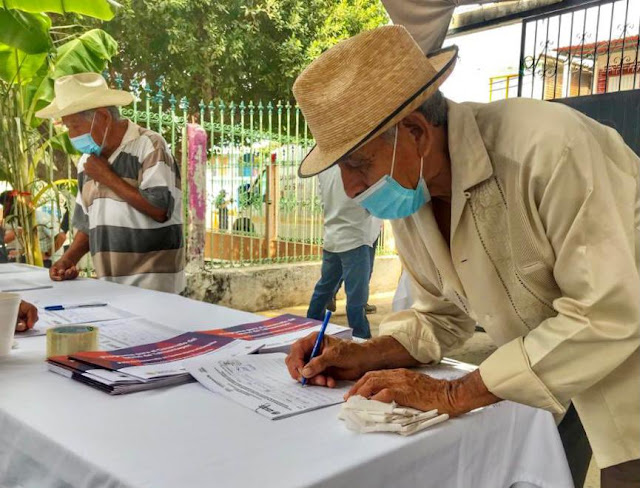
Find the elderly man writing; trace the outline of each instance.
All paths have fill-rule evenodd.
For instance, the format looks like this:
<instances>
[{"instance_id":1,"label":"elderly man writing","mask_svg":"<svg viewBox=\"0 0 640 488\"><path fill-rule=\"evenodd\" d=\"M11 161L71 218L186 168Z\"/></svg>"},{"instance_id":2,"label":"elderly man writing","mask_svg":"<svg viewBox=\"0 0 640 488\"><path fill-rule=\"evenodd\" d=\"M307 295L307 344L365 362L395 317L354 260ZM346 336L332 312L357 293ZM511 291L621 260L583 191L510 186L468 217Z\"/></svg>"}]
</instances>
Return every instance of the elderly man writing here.
<instances>
[{"instance_id":1,"label":"elderly man writing","mask_svg":"<svg viewBox=\"0 0 640 488\"><path fill-rule=\"evenodd\" d=\"M639 159L614 131L566 107L522 98L487 104L458 104L444 100L437 89L454 68L458 48L452 47L425 56L404 27L387 25L339 43L314 61L297 79L293 91L317 143L300 166L299 175L307 178L337 164L341 171L346 193L376 217L392 220L399 255L413 282L414 308L390 315L381 324L379 337L363 343L349 343L326 337L321 355L307 363L314 335L295 343L286 362L292 378L307 377L312 384L333 386L338 378L358 380L349 393L426 410L435 409L456 416L505 398L562 415L572 401L586 429L597 463L603 469L603 487L626 486L622 480L640 481L640 248ZM478 321L500 347L474 373L455 381L436 380L404 368L436 362L471 336Z\"/></svg>"},{"instance_id":2,"label":"elderly man writing","mask_svg":"<svg viewBox=\"0 0 640 488\"><path fill-rule=\"evenodd\" d=\"M182 231L182 201L179 170L166 142L161 135L120 118L116 106L129 104L133 99L132 95L123 91L109 89L101 76L96 73L85 73L58 78L55 83L55 98L50 105L37 113L39 117L61 118L68 129L72 144L83 154L78 164L78 195L72 223L77 231L73 242L64 255L50 268L50 277L54 280L74 279L78 275L77 262L90 251L97 276L103 279L160 291L179 293L184 289L184 253Z\"/></svg>"}]
</instances>

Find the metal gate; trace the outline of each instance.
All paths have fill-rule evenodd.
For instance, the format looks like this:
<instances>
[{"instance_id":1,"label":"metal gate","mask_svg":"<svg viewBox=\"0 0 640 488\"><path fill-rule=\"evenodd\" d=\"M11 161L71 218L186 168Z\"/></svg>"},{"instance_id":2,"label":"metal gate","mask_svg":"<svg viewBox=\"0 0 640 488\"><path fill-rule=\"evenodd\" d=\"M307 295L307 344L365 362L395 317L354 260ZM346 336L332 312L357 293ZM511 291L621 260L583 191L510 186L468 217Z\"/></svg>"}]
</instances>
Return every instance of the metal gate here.
<instances>
[{"instance_id":1,"label":"metal gate","mask_svg":"<svg viewBox=\"0 0 640 488\"><path fill-rule=\"evenodd\" d=\"M522 27L520 66L518 80L518 96L556 101L569 105L595 119L617 129L636 153L640 154L640 56L640 0L600 0L525 19Z\"/></svg>"},{"instance_id":2,"label":"metal gate","mask_svg":"<svg viewBox=\"0 0 640 488\"><path fill-rule=\"evenodd\" d=\"M639 58L640 36L640 0L607 0L591 2L583 5L523 20L518 88L518 96L549 100L559 98L599 94L631 90L640 88Z\"/></svg>"}]
</instances>

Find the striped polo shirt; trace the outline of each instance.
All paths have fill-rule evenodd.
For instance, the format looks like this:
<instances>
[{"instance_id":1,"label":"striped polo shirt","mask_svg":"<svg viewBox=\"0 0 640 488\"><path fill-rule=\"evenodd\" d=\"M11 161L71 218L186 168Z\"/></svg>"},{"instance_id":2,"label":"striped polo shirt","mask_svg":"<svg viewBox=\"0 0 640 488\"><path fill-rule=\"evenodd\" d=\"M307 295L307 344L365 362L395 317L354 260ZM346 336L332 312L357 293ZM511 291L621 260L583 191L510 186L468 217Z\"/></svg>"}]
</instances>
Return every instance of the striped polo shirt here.
<instances>
[{"instance_id":1,"label":"striped polo shirt","mask_svg":"<svg viewBox=\"0 0 640 488\"><path fill-rule=\"evenodd\" d=\"M97 182L84 174L83 167L89 155L83 155L78 164L78 192L73 219L74 228L88 235L91 256L97 276L101 279L161 291L179 293L185 288L181 185L179 169L166 142L161 135L128 121L128 128L119 147L109 158L111 169L126 182L139 190L142 196L155 206L167 210L168 220L161 223L140 212L126 202L105 185Z\"/></svg>"}]
</instances>

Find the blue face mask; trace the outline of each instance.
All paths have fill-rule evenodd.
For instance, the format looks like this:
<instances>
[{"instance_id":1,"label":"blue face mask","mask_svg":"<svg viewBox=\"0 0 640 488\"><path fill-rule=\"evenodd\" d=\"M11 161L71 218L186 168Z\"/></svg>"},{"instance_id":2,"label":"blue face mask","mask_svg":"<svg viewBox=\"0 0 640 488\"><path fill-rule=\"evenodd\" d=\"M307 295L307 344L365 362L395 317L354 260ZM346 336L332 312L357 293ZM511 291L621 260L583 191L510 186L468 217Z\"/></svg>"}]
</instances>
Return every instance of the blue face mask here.
<instances>
[{"instance_id":1,"label":"blue face mask","mask_svg":"<svg viewBox=\"0 0 640 488\"><path fill-rule=\"evenodd\" d=\"M392 178L395 162L398 129L396 127L391 171L391 175L385 175L377 182L355 198L354 200L376 217L382 219L389 220L405 218L416 212L424 205L432 199L422 175L423 167L423 160L421 157L420 175L416 189L405 188Z\"/></svg>"},{"instance_id":2,"label":"blue face mask","mask_svg":"<svg viewBox=\"0 0 640 488\"><path fill-rule=\"evenodd\" d=\"M91 135L95 119L95 112L94 114L90 130L89 132L76 137L70 138L70 141L74 148L80 152L86 154L93 154L97 156L101 154L104 143L108 130L106 130L103 139L103 145L98 145L95 141Z\"/></svg>"}]
</instances>

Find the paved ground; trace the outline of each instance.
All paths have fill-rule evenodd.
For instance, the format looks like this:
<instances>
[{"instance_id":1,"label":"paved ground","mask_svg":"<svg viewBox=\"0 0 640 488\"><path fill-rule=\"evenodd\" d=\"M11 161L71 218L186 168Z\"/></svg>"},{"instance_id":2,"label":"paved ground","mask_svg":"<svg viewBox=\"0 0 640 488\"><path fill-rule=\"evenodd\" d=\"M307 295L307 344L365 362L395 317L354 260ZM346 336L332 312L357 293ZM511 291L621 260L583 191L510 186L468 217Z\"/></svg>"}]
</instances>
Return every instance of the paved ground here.
<instances>
[{"instance_id":1,"label":"paved ground","mask_svg":"<svg viewBox=\"0 0 640 488\"><path fill-rule=\"evenodd\" d=\"M485 333L476 332L472 338L462 347L448 355L449 356L458 360L474 364L479 364L497 348ZM372 334L377 336L379 324L383 317L391 312L392 293L384 293L371 296L370 303L377 306L377 313L368 316L370 323ZM261 315L272 317L285 313L290 313L302 316L306 315L306 306L300 306L279 310L274 310L259 312ZM599 471L592 461L584 488L600 488L599 475ZM345 302L342 300L337 302L337 309L332 318L332 323L348 326L345 308Z\"/></svg>"}]
</instances>

